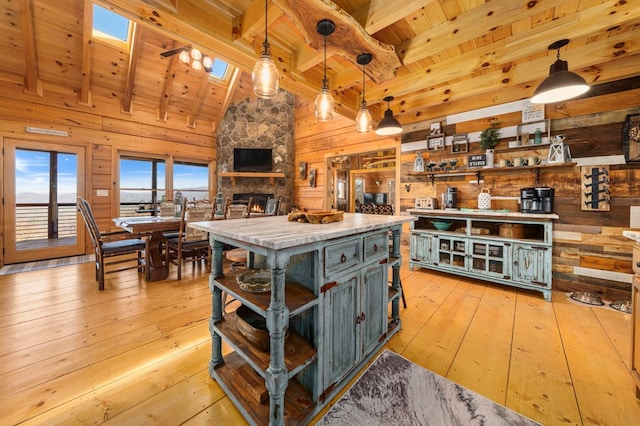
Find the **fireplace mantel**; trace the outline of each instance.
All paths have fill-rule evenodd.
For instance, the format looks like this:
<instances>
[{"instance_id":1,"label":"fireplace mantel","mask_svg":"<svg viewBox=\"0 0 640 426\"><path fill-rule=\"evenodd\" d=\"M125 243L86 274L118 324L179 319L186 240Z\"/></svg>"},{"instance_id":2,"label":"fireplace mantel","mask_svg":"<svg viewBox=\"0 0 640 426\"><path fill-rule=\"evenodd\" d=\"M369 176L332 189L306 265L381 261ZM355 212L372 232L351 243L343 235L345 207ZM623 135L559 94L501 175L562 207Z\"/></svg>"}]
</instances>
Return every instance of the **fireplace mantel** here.
<instances>
[{"instance_id":1,"label":"fireplace mantel","mask_svg":"<svg viewBox=\"0 0 640 426\"><path fill-rule=\"evenodd\" d=\"M244 178L269 178L270 184L272 187L274 184L274 178L284 178L285 176L284 172L220 172L217 174L221 177L229 177L233 186L237 185L235 180L237 177Z\"/></svg>"}]
</instances>

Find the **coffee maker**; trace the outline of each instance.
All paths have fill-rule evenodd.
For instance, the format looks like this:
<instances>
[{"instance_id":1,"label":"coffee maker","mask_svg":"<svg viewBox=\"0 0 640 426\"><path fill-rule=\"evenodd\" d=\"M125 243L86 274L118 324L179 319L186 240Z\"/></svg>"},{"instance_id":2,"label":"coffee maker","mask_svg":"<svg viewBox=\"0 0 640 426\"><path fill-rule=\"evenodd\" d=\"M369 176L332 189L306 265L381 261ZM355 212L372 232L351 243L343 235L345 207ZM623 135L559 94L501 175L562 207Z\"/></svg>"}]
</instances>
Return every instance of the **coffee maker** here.
<instances>
[{"instance_id":1,"label":"coffee maker","mask_svg":"<svg viewBox=\"0 0 640 426\"><path fill-rule=\"evenodd\" d=\"M457 203L457 188L449 187L446 192L442 194L442 202L441 204L443 209L448 210L458 210Z\"/></svg>"},{"instance_id":2,"label":"coffee maker","mask_svg":"<svg viewBox=\"0 0 640 426\"><path fill-rule=\"evenodd\" d=\"M525 188L521 189L521 212L526 213L539 213L548 214L553 213L553 209L554 189L547 187L537 187L535 188Z\"/></svg>"}]
</instances>

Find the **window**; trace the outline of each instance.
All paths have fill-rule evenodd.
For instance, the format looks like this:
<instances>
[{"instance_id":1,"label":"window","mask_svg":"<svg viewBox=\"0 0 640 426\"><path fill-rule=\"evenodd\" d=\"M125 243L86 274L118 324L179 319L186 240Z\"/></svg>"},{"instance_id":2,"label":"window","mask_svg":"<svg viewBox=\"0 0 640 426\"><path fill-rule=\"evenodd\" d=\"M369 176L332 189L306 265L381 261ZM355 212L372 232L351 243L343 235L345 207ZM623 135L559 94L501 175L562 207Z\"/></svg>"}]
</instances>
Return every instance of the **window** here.
<instances>
[{"instance_id":1,"label":"window","mask_svg":"<svg viewBox=\"0 0 640 426\"><path fill-rule=\"evenodd\" d=\"M199 164L184 162L174 162L173 171L173 181L174 195L180 192L182 196L192 200L200 200L209 198L208 184L209 180L208 165ZM174 197L174 199L179 197Z\"/></svg>"},{"instance_id":2,"label":"window","mask_svg":"<svg viewBox=\"0 0 640 426\"><path fill-rule=\"evenodd\" d=\"M214 60L210 75L221 80L224 79L226 72L228 68L228 64L225 62L221 60L216 58Z\"/></svg>"},{"instance_id":3,"label":"window","mask_svg":"<svg viewBox=\"0 0 640 426\"><path fill-rule=\"evenodd\" d=\"M94 4L93 11L93 36L104 39L116 40L124 43L128 42L131 21L124 17L102 7Z\"/></svg>"},{"instance_id":4,"label":"window","mask_svg":"<svg viewBox=\"0 0 640 426\"><path fill-rule=\"evenodd\" d=\"M120 173L119 177L120 187L120 212L119 216L131 216L155 214L158 202L165 196L165 184L166 180L165 161L160 159L150 159L126 157L120 157Z\"/></svg>"},{"instance_id":5,"label":"window","mask_svg":"<svg viewBox=\"0 0 640 426\"><path fill-rule=\"evenodd\" d=\"M165 200L172 200L177 202L185 197L189 200L197 200L210 199L209 184L209 165L188 160L172 161L172 157L162 158L148 158L130 155L121 155L119 163L120 168L119 179L120 209L119 216L156 215L160 203Z\"/></svg>"}]
</instances>

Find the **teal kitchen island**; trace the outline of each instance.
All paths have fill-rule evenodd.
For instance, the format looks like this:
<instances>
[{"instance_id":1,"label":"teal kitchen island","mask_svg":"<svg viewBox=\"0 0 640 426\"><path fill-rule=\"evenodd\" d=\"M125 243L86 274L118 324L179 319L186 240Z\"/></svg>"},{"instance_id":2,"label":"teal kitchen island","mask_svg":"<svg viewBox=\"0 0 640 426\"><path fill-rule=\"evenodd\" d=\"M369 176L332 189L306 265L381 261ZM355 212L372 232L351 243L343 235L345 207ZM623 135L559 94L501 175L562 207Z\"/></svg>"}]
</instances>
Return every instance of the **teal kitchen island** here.
<instances>
[{"instance_id":1,"label":"teal kitchen island","mask_svg":"<svg viewBox=\"0 0 640 426\"><path fill-rule=\"evenodd\" d=\"M192 227L208 232L212 250L212 269L209 286L212 292L212 315L210 321L212 352L209 368L210 375L218 382L250 424L305 424L327 404L365 364L399 329L400 265L400 237L403 223L416 220L409 216L344 214L344 221L325 224L289 222L286 216L279 216L191 223ZM223 249L225 245L248 249L248 268L270 270L271 291L260 293L244 292L235 278L246 271L223 271ZM236 326L237 314L224 310L225 300L231 296L257 315L265 319L268 332L268 349L260 348ZM222 339L234 350L223 357Z\"/></svg>"}]
</instances>

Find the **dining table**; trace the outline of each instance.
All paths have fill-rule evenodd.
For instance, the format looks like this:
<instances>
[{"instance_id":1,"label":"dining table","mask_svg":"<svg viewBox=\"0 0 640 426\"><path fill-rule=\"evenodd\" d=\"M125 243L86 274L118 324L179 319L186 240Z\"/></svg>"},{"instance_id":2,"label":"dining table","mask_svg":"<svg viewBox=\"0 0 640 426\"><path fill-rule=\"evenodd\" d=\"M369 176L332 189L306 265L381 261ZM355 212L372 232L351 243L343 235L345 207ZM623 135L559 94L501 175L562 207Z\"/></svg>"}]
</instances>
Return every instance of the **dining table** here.
<instances>
[{"instance_id":1,"label":"dining table","mask_svg":"<svg viewBox=\"0 0 640 426\"><path fill-rule=\"evenodd\" d=\"M168 267L162 255L163 232L180 231L181 217L161 216L136 216L134 217L118 217L113 219L114 223L121 228L131 233L138 234L147 240L145 257L148 264L148 268L146 268L146 279L149 281L159 281L167 278L168 274Z\"/></svg>"}]
</instances>

